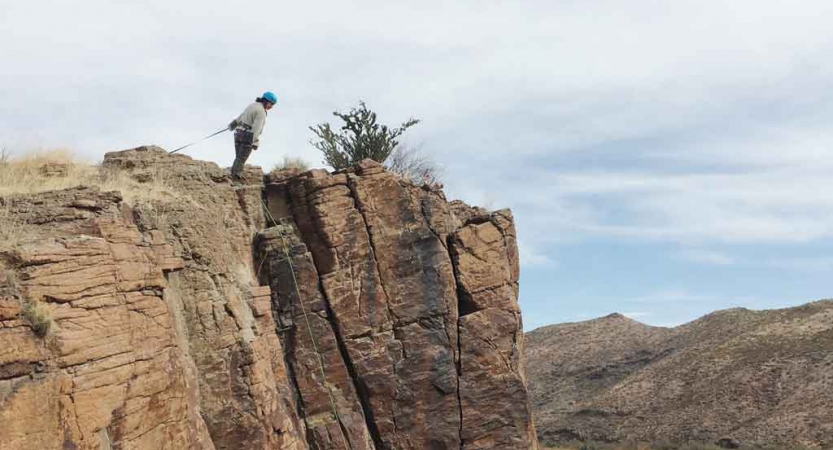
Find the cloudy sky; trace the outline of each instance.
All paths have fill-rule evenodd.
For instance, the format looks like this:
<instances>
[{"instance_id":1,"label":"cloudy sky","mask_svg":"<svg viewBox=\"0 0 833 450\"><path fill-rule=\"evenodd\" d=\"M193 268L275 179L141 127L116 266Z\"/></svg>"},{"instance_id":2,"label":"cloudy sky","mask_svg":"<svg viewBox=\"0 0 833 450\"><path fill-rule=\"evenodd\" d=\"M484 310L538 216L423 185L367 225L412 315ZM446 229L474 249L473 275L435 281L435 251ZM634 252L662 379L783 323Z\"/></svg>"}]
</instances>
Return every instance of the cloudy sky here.
<instances>
[{"instance_id":1,"label":"cloudy sky","mask_svg":"<svg viewBox=\"0 0 833 450\"><path fill-rule=\"evenodd\" d=\"M717 2L692 0L351 1L120 1L0 0L0 143L19 153L41 147L70 147L94 162L106 152L152 143L172 149L223 127L263 90L272 89L281 97L251 163L268 167L290 154L320 165L307 126L331 119L330 112L364 101L391 125L413 116L423 120L406 139L444 166L447 195L494 208L512 207L518 223L523 264L521 299L527 328L621 312L653 325L676 325L718 309L739 306L758 309L788 306L833 296L833 29L833 1L739 0ZM230 165L233 155L231 136L224 135L187 150L192 156Z\"/></svg>"}]
</instances>

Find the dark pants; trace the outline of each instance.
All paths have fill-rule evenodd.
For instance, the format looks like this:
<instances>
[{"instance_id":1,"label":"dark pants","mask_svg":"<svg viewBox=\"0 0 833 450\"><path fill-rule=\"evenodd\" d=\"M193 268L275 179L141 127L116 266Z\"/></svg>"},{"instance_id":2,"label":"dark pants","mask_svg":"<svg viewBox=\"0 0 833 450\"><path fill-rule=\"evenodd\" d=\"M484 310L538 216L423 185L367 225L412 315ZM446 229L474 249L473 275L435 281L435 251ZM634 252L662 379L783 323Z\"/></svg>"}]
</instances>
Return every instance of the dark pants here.
<instances>
[{"instance_id":1,"label":"dark pants","mask_svg":"<svg viewBox=\"0 0 833 450\"><path fill-rule=\"evenodd\" d=\"M244 165L253 150L252 139L252 134L244 131L239 131L235 133L235 150L236 156L231 171L233 176L238 177L241 175Z\"/></svg>"}]
</instances>

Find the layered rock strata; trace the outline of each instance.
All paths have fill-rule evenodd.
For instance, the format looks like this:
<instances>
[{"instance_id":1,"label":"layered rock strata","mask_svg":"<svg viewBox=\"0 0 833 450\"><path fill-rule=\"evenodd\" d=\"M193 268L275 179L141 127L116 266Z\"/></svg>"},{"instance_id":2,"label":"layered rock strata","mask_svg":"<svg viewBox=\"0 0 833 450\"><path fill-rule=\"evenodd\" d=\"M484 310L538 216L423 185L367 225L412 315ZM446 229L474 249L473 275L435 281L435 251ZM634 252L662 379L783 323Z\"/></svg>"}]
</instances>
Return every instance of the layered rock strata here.
<instances>
[{"instance_id":1,"label":"layered rock strata","mask_svg":"<svg viewBox=\"0 0 833 450\"><path fill-rule=\"evenodd\" d=\"M508 210L491 214L447 201L439 190L411 185L371 161L335 175L322 171L273 174L265 178L258 169L248 168L243 186L232 186L225 171L213 164L173 155L152 147L107 154L103 170L125 172L139 182L163 182L178 195L127 205L118 193L82 188L0 200L35 231L26 242L0 253L6 281L0 291L0 432L4 449L520 449L537 448L523 380L521 319L517 303L518 269L514 227ZM38 311L50 327L39 337L32 311Z\"/></svg>"}]
</instances>

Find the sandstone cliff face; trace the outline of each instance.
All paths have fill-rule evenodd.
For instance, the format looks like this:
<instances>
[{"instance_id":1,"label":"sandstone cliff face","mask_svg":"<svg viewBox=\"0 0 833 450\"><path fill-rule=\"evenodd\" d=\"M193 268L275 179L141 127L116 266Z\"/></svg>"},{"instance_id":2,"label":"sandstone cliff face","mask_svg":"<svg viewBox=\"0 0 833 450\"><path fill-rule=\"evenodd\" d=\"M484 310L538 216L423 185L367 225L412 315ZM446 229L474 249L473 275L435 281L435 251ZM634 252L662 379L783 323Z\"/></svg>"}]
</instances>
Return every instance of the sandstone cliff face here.
<instances>
[{"instance_id":1,"label":"sandstone cliff face","mask_svg":"<svg viewBox=\"0 0 833 450\"><path fill-rule=\"evenodd\" d=\"M518 262L512 218L507 210L491 214L447 202L440 191L412 186L369 161L345 173L263 174L250 167L244 187L232 188L225 172L213 164L167 154L153 147L107 154L104 169L127 171L137 180L161 177L181 194L177 199L127 206L116 193L84 188L6 199L12 213L24 218L36 235L19 246L0 252L5 278L0 291L0 438L5 449L537 449L524 383L521 320L517 302ZM42 338L35 333L30 309L39 304L52 326Z\"/></svg>"}]
</instances>

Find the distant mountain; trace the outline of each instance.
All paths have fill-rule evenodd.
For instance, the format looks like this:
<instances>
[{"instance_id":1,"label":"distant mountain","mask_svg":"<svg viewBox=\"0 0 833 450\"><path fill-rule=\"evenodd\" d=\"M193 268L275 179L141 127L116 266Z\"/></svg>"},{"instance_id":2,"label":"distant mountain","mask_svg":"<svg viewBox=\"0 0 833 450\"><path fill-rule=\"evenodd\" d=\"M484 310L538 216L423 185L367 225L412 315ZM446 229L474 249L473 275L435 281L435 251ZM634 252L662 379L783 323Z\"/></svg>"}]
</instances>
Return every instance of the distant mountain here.
<instances>
[{"instance_id":1,"label":"distant mountain","mask_svg":"<svg viewBox=\"0 0 833 450\"><path fill-rule=\"evenodd\" d=\"M732 309L713 313L688 324L673 328L651 327L617 314L585 322L548 326L527 333L525 339L526 372L539 436L544 444L581 440L620 442L714 442L723 438L733 439L745 445L802 445L833 449L833 301L825 300L790 309L763 311Z\"/></svg>"}]
</instances>

